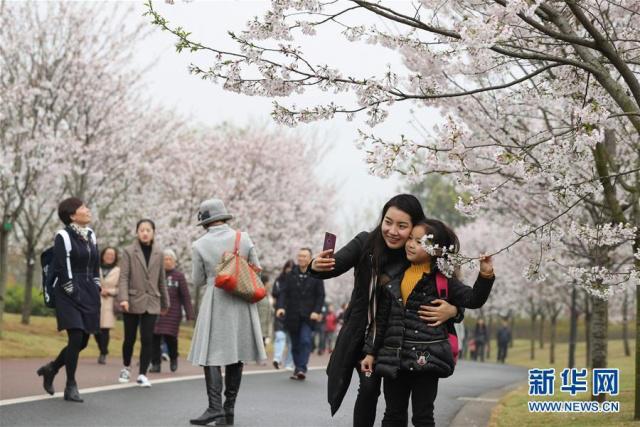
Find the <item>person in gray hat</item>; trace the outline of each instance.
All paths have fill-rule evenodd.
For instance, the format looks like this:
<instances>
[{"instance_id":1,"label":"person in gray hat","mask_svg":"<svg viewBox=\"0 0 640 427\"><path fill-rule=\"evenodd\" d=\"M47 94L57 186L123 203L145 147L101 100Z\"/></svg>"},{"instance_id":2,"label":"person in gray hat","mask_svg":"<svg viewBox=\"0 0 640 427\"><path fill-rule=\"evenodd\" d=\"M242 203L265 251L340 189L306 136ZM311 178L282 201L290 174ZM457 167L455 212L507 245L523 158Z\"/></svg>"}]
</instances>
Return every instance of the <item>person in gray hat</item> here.
<instances>
[{"instance_id":1,"label":"person in gray hat","mask_svg":"<svg viewBox=\"0 0 640 427\"><path fill-rule=\"evenodd\" d=\"M220 263L223 253L233 250L237 232L226 223L233 218L227 211L222 201L218 199L209 199L201 204L198 215L199 225L204 227L207 232L192 244L192 277L194 286L206 286L199 310L189 354L187 359L195 365L203 366L208 400L208 407L200 417L190 420L191 424L204 425L215 421L217 425L233 425L235 402L240 386L244 361L262 362L266 359L257 307L215 286L216 266ZM246 258L250 264L260 267L256 250L252 241L247 233L242 233L240 243L240 255ZM223 378L221 372L221 366L225 366L224 387L225 401L222 405Z\"/></svg>"}]
</instances>

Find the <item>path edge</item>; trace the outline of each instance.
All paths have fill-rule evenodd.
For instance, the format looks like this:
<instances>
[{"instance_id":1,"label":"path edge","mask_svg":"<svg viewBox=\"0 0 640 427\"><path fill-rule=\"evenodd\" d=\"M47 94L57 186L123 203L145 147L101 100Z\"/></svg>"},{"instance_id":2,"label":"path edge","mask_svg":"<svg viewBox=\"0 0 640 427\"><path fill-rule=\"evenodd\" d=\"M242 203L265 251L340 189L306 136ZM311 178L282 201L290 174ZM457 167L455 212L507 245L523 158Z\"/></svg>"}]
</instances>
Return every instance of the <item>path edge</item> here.
<instances>
[{"instance_id":1,"label":"path edge","mask_svg":"<svg viewBox=\"0 0 640 427\"><path fill-rule=\"evenodd\" d=\"M501 388L492 390L476 397L477 401L471 400L464 404L451 421L449 427L483 427L488 426L493 411L504 397L509 393L525 384L523 381L517 381ZM495 400L495 402L490 401Z\"/></svg>"}]
</instances>

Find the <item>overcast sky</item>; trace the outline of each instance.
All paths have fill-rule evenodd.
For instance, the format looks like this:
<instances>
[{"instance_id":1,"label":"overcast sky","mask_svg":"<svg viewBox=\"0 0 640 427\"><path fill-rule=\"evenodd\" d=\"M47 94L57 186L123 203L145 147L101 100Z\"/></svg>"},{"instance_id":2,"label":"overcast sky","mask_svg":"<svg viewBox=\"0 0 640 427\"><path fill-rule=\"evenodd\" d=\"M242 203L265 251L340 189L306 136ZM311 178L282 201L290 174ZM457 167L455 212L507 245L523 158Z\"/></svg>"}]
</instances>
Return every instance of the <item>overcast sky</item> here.
<instances>
[{"instance_id":1,"label":"overcast sky","mask_svg":"<svg viewBox=\"0 0 640 427\"><path fill-rule=\"evenodd\" d=\"M204 67L211 63L207 55L179 54L174 49L175 38L170 34L156 30L144 43L137 59L142 66L158 58L148 75L148 85L154 100L174 108L198 121L214 124L226 121L239 125L260 123L274 128L278 126L270 117L272 99L244 96L222 90L219 85L203 81L187 72L187 67L192 61ZM332 210L337 221L342 223L365 217L367 212L378 213L385 201L397 192L401 182L398 178L382 179L368 175L363 152L355 148L354 142L358 128L367 129L361 118L350 122L341 118L297 127L295 131L308 138L317 138L331 143L332 147L318 170L319 178L339 185L338 202ZM186 3L178 1L173 6L157 0L153 4L174 26L178 25L193 33L192 38L204 44L234 50L234 46L226 31L240 32L251 17L262 14L269 3L262 1L197 1ZM321 33L315 37L302 40L301 47L312 63L337 65L350 75L362 77L370 76L384 69L389 63L396 69L402 66L398 53L384 49L360 44L350 44L335 30ZM394 106L392 117L380 128L374 129L382 135L393 136L411 133L409 123L411 105ZM326 94L315 92L296 98L297 105L308 105L329 100ZM135 20L146 10L141 2L136 2L136 13L130 19ZM339 103L349 105L353 99L349 94L334 98ZM365 15L364 19L384 25L374 17ZM429 126L436 117L422 119ZM373 224L369 222L359 228L370 228Z\"/></svg>"}]
</instances>

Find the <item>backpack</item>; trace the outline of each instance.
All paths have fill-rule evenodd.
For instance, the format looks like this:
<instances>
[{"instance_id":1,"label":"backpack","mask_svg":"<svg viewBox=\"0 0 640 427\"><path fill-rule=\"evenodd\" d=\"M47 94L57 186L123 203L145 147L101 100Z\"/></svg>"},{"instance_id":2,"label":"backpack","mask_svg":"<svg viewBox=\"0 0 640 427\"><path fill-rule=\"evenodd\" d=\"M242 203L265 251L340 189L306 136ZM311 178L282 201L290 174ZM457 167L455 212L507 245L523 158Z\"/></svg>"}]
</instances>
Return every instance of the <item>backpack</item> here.
<instances>
[{"instance_id":1,"label":"backpack","mask_svg":"<svg viewBox=\"0 0 640 427\"><path fill-rule=\"evenodd\" d=\"M51 246L42 252L40 259L42 271L42 292L44 299L45 306L49 308L55 308L55 288L59 280L54 268L54 246ZM71 242L69 234L66 229L61 229L55 234L62 236L66 252L66 265L69 279L72 279L73 277L70 261L70 255L72 248ZM96 246L96 237L92 230L88 233L90 234L92 243Z\"/></svg>"},{"instance_id":2,"label":"backpack","mask_svg":"<svg viewBox=\"0 0 640 427\"><path fill-rule=\"evenodd\" d=\"M436 283L437 291L439 298L447 300L448 296L448 280L444 275L437 271L436 276ZM460 349L457 335L453 333L448 333L448 337L451 347L454 359L454 363L456 363L458 359Z\"/></svg>"}]
</instances>

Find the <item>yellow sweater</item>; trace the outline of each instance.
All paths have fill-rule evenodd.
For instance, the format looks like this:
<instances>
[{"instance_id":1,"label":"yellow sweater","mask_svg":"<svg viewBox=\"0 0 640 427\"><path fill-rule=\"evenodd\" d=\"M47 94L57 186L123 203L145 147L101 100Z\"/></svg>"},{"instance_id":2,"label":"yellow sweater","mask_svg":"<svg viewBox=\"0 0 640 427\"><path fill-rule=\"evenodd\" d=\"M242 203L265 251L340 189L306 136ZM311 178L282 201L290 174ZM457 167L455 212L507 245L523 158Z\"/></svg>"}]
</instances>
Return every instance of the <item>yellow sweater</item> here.
<instances>
[{"instance_id":1,"label":"yellow sweater","mask_svg":"<svg viewBox=\"0 0 640 427\"><path fill-rule=\"evenodd\" d=\"M430 273L430 263L425 263L421 264L412 264L405 272L401 284L401 293L404 305L406 301L420 279L422 279L423 274Z\"/></svg>"}]
</instances>

